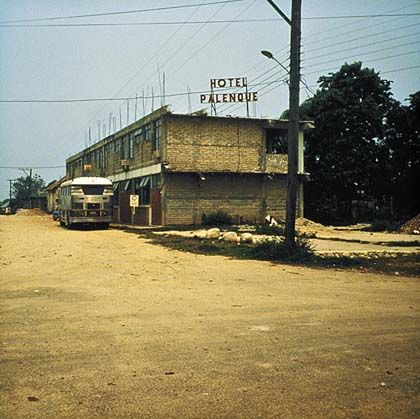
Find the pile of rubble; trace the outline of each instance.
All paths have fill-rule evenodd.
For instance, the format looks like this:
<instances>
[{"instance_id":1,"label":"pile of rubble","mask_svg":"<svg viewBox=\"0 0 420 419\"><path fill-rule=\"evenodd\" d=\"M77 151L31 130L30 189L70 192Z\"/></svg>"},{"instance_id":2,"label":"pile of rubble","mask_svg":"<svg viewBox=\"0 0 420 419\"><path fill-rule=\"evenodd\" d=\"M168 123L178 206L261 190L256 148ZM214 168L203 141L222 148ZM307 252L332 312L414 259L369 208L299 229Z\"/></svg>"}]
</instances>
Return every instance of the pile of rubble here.
<instances>
[{"instance_id":1,"label":"pile of rubble","mask_svg":"<svg viewBox=\"0 0 420 419\"><path fill-rule=\"evenodd\" d=\"M240 234L240 235L233 231L223 232L218 228L212 228L208 230L200 230L191 232L191 236L195 238L205 239L222 240L226 242L231 242L240 243L238 242L247 243L254 243L254 236L250 233L244 233Z\"/></svg>"},{"instance_id":2,"label":"pile of rubble","mask_svg":"<svg viewBox=\"0 0 420 419\"><path fill-rule=\"evenodd\" d=\"M46 216L47 214L40 209L39 208L35 208L33 209L19 209L17 210L15 215L18 216Z\"/></svg>"},{"instance_id":3,"label":"pile of rubble","mask_svg":"<svg viewBox=\"0 0 420 419\"><path fill-rule=\"evenodd\" d=\"M408 221L404 224L401 226L399 231L400 233L411 234L420 234L420 214L417 215L417 216Z\"/></svg>"}]
</instances>

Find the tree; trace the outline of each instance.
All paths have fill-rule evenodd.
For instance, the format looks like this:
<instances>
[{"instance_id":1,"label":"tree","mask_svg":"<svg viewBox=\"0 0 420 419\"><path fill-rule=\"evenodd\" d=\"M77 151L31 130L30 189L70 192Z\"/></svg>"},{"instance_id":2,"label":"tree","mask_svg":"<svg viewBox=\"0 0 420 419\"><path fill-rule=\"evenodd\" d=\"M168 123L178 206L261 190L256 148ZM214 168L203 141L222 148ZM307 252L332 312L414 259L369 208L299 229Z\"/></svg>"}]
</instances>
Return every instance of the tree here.
<instances>
[{"instance_id":1,"label":"tree","mask_svg":"<svg viewBox=\"0 0 420 419\"><path fill-rule=\"evenodd\" d=\"M312 218L330 222L336 220L349 221L353 216L352 205L355 201L369 201L374 195L374 179L380 169L380 163L378 153L378 142L384 137L385 127L385 118L395 104L391 96L390 88L391 82L383 79L373 69L363 68L361 62L350 64L344 64L338 72L319 78L320 88L313 97L304 103L302 111L303 117L312 119L315 123L315 128L307 134L305 143L306 169L311 175L311 180L306 186L307 208Z\"/></svg>"},{"instance_id":2,"label":"tree","mask_svg":"<svg viewBox=\"0 0 420 419\"><path fill-rule=\"evenodd\" d=\"M43 179L39 175L35 174L34 176L23 176L15 180L13 184L12 191L13 197L15 198L17 206L20 207L24 206L24 203L29 203L31 197L39 196L40 191L45 187L45 183Z\"/></svg>"},{"instance_id":3,"label":"tree","mask_svg":"<svg viewBox=\"0 0 420 419\"><path fill-rule=\"evenodd\" d=\"M392 211L397 217L406 218L416 215L420 212L420 197L418 193L418 186L420 183L420 90L408 97L409 105L405 107L398 102L394 104L392 111L387 116L385 136L381 142L381 164L386 174L383 178L383 184L378 185L378 189L389 196L392 206Z\"/></svg>"}]
</instances>

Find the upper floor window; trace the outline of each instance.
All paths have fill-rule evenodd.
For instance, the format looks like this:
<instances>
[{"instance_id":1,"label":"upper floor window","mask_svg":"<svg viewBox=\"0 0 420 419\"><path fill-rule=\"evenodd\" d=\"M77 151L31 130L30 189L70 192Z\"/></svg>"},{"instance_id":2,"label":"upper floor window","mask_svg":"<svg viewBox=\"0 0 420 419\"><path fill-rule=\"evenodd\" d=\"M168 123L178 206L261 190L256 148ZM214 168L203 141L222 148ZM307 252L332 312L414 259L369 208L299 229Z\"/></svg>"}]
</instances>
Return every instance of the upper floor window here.
<instances>
[{"instance_id":1,"label":"upper floor window","mask_svg":"<svg viewBox=\"0 0 420 419\"><path fill-rule=\"evenodd\" d=\"M144 139L147 141L152 139L151 124L149 123L144 126Z\"/></svg>"},{"instance_id":2,"label":"upper floor window","mask_svg":"<svg viewBox=\"0 0 420 419\"><path fill-rule=\"evenodd\" d=\"M133 159L134 157L134 134L130 134L129 139L129 159Z\"/></svg>"},{"instance_id":3,"label":"upper floor window","mask_svg":"<svg viewBox=\"0 0 420 419\"><path fill-rule=\"evenodd\" d=\"M288 133L287 129L266 129L266 154L288 154Z\"/></svg>"},{"instance_id":4,"label":"upper floor window","mask_svg":"<svg viewBox=\"0 0 420 419\"><path fill-rule=\"evenodd\" d=\"M154 124L154 148L155 150L159 150L160 149L161 137L161 120L159 119L160 120L156 120Z\"/></svg>"}]
</instances>

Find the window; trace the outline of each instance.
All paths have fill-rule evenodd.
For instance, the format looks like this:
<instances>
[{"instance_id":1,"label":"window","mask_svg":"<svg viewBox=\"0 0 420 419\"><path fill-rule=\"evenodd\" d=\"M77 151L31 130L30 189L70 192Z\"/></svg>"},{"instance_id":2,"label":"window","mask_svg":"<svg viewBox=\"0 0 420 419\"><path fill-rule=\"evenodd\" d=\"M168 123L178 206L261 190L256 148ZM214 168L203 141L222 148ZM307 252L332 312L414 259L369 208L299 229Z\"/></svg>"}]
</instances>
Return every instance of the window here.
<instances>
[{"instance_id":1,"label":"window","mask_svg":"<svg viewBox=\"0 0 420 419\"><path fill-rule=\"evenodd\" d=\"M288 134L287 129L266 129L266 153L271 154L288 154Z\"/></svg>"},{"instance_id":2,"label":"window","mask_svg":"<svg viewBox=\"0 0 420 419\"><path fill-rule=\"evenodd\" d=\"M135 194L139 195L140 199L140 205L150 205L150 178L151 177L147 176L145 177L136 179L135 182Z\"/></svg>"},{"instance_id":3,"label":"window","mask_svg":"<svg viewBox=\"0 0 420 419\"><path fill-rule=\"evenodd\" d=\"M129 141L129 157L130 159L134 159L134 134L130 134Z\"/></svg>"},{"instance_id":4,"label":"window","mask_svg":"<svg viewBox=\"0 0 420 419\"><path fill-rule=\"evenodd\" d=\"M160 174L156 174L151 176L151 188L159 188L161 183L161 176Z\"/></svg>"},{"instance_id":5,"label":"window","mask_svg":"<svg viewBox=\"0 0 420 419\"><path fill-rule=\"evenodd\" d=\"M104 190L105 186L103 185L82 185L83 194L86 195L103 195Z\"/></svg>"},{"instance_id":6,"label":"window","mask_svg":"<svg viewBox=\"0 0 420 419\"><path fill-rule=\"evenodd\" d=\"M126 138L124 137L123 136L120 140L120 157L122 160L126 158L125 148Z\"/></svg>"},{"instance_id":7,"label":"window","mask_svg":"<svg viewBox=\"0 0 420 419\"><path fill-rule=\"evenodd\" d=\"M141 128L137 129L134 133L135 143L138 144L141 142L141 141L143 130L144 129Z\"/></svg>"},{"instance_id":8,"label":"window","mask_svg":"<svg viewBox=\"0 0 420 419\"><path fill-rule=\"evenodd\" d=\"M161 136L161 121L160 119L156 121L155 120L154 138L154 149L156 150L160 150Z\"/></svg>"},{"instance_id":9,"label":"window","mask_svg":"<svg viewBox=\"0 0 420 419\"><path fill-rule=\"evenodd\" d=\"M144 138L146 141L150 141L152 137L151 126L150 122L149 124L146 124L144 128Z\"/></svg>"},{"instance_id":10,"label":"window","mask_svg":"<svg viewBox=\"0 0 420 419\"><path fill-rule=\"evenodd\" d=\"M113 192L114 190L113 199L113 204L114 206L118 206L119 204L119 182L115 182L114 184L113 182Z\"/></svg>"}]
</instances>

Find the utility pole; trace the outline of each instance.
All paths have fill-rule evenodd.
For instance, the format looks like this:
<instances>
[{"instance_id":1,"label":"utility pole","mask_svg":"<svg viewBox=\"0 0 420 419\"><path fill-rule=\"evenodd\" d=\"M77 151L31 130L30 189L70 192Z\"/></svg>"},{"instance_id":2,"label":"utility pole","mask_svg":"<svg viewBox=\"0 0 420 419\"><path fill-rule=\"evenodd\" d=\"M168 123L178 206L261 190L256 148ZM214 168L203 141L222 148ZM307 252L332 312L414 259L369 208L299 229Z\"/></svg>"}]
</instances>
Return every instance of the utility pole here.
<instances>
[{"instance_id":1,"label":"utility pole","mask_svg":"<svg viewBox=\"0 0 420 419\"><path fill-rule=\"evenodd\" d=\"M273 0L266 0L276 11L291 27L290 44L290 60L289 83L289 114L288 137L288 164L287 187L286 210L285 241L289 256L296 252L296 233L295 229L297 196L298 176L297 178L298 158L299 112L300 71L301 24L301 4L302 0L292 0L292 16L290 20L283 11L275 4Z\"/></svg>"},{"instance_id":2,"label":"utility pole","mask_svg":"<svg viewBox=\"0 0 420 419\"><path fill-rule=\"evenodd\" d=\"M301 0L292 0L292 9L290 46L290 72L289 95L289 115L288 138L288 166L286 210L285 241L289 255L296 253L295 229L298 177L297 178L298 160L298 155L297 151L298 147L299 125L299 103L300 81L300 58L301 36Z\"/></svg>"},{"instance_id":3,"label":"utility pole","mask_svg":"<svg viewBox=\"0 0 420 419\"><path fill-rule=\"evenodd\" d=\"M12 181L13 183L14 179L8 179L9 183L9 206L11 209L12 193Z\"/></svg>"},{"instance_id":4,"label":"utility pole","mask_svg":"<svg viewBox=\"0 0 420 419\"><path fill-rule=\"evenodd\" d=\"M31 194L32 196L32 168L19 168L19 170L23 171L25 175L26 175L29 182L28 183L28 189L29 189L28 193L29 197L29 209L32 209ZM27 170L29 170L29 175L27 171Z\"/></svg>"}]
</instances>

